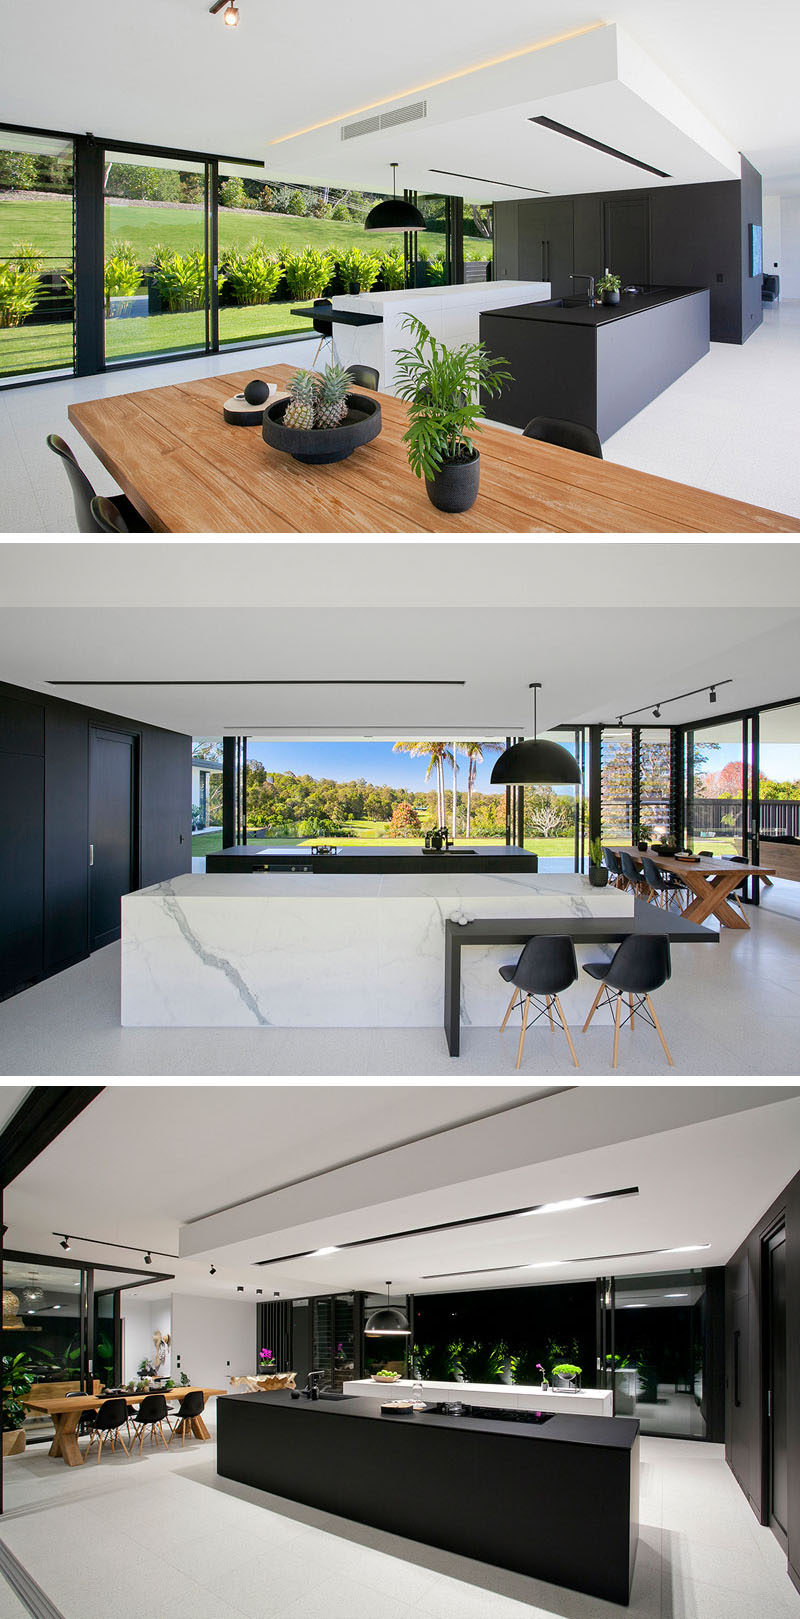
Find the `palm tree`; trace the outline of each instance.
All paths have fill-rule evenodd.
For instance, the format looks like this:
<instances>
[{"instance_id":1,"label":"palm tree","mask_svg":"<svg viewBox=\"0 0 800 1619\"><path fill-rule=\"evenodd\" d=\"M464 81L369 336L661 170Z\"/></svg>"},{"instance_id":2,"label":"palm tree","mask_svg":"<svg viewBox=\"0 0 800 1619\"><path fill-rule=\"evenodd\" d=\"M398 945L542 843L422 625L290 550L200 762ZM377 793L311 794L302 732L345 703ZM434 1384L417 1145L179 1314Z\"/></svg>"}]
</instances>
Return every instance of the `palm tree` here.
<instances>
[{"instance_id":1,"label":"palm tree","mask_svg":"<svg viewBox=\"0 0 800 1619\"><path fill-rule=\"evenodd\" d=\"M436 771L437 809L437 825L444 825L446 814L444 780L444 762L450 758L450 753L445 743L425 740L396 742L393 746L393 751L407 752L413 757L429 759L425 777L428 782L434 767Z\"/></svg>"},{"instance_id":2,"label":"palm tree","mask_svg":"<svg viewBox=\"0 0 800 1619\"><path fill-rule=\"evenodd\" d=\"M471 818L472 796L479 763L483 760L485 752L500 753L502 749L500 744L487 742L471 741L461 743L461 750L467 757L468 763L466 822L466 837L471 835Z\"/></svg>"}]
</instances>

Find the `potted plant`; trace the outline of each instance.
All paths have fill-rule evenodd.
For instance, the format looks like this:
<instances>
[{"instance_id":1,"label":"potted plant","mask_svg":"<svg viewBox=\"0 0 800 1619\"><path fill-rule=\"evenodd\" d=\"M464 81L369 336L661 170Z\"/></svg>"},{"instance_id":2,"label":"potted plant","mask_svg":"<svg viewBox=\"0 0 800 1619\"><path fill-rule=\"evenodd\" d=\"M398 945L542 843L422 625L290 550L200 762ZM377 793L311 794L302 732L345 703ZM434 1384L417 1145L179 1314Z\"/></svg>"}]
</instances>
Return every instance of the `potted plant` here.
<instances>
[{"instance_id":1,"label":"potted plant","mask_svg":"<svg viewBox=\"0 0 800 1619\"><path fill-rule=\"evenodd\" d=\"M185 1371L181 1371L180 1378L180 1387L186 1387L190 1386L190 1379Z\"/></svg>"},{"instance_id":2,"label":"potted plant","mask_svg":"<svg viewBox=\"0 0 800 1619\"><path fill-rule=\"evenodd\" d=\"M589 879L592 886L601 887L607 885L609 876L608 868L604 865L602 840L598 837L591 840L589 844Z\"/></svg>"},{"instance_id":3,"label":"potted plant","mask_svg":"<svg viewBox=\"0 0 800 1619\"><path fill-rule=\"evenodd\" d=\"M26 1414L24 1400L29 1393L34 1381L27 1352L19 1351L16 1355L4 1356L2 1364L2 1457L20 1454L24 1451L26 1442L24 1423Z\"/></svg>"},{"instance_id":4,"label":"potted plant","mask_svg":"<svg viewBox=\"0 0 800 1619\"><path fill-rule=\"evenodd\" d=\"M606 267L604 274L596 283L596 292L600 294L604 305L616 305L620 304L621 280L620 276L614 274Z\"/></svg>"},{"instance_id":5,"label":"potted plant","mask_svg":"<svg viewBox=\"0 0 800 1619\"><path fill-rule=\"evenodd\" d=\"M409 425L404 435L410 467L418 477L424 477L429 500L440 510L456 513L468 510L477 499L480 476L480 457L472 439L484 414L480 395L497 395L511 375L502 357L492 357L482 343L467 343L450 350L436 340L420 319L409 314L403 323L410 331L416 346L395 352L396 394L409 403Z\"/></svg>"},{"instance_id":6,"label":"potted plant","mask_svg":"<svg viewBox=\"0 0 800 1619\"><path fill-rule=\"evenodd\" d=\"M582 1368L570 1362L560 1362L552 1367L552 1375L557 1388L576 1390L579 1386Z\"/></svg>"},{"instance_id":7,"label":"potted plant","mask_svg":"<svg viewBox=\"0 0 800 1619\"><path fill-rule=\"evenodd\" d=\"M536 1363L536 1369L540 1371L541 1375L541 1388L543 1392L548 1391L550 1386L546 1375L544 1366L540 1363Z\"/></svg>"},{"instance_id":8,"label":"potted plant","mask_svg":"<svg viewBox=\"0 0 800 1619\"><path fill-rule=\"evenodd\" d=\"M648 823L640 823L633 827L633 837L635 845L638 851L643 852L647 851L648 843L653 834L653 829Z\"/></svg>"}]
</instances>

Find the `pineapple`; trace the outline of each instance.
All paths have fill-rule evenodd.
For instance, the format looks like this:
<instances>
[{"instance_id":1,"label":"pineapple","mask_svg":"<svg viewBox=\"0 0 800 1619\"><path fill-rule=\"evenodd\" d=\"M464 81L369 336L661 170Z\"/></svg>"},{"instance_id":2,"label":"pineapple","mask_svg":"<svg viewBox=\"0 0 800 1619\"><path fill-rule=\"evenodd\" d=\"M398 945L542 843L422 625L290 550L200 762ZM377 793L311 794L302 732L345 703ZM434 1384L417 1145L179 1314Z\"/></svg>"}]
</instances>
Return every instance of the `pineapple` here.
<instances>
[{"instance_id":1,"label":"pineapple","mask_svg":"<svg viewBox=\"0 0 800 1619\"><path fill-rule=\"evenodd\" d=\"M346 369L340 363L332 362L322 371L316 403L315 427L320 428L336 428L347 414L347 395L351 380Z\"/></svg>"},{"instance_id":2,"label":"pineapple","mask_svg":"<svg viewBox=\"0 0 800 1619\"><path fill-rule=\"evenodd\" d=\"M319 383L316 374L306 369L300 369L292 379L289 385L289 402L284 413L283 422L285 427L309 431L315 424L315 399Z\"/></svg>"}]
</instances>

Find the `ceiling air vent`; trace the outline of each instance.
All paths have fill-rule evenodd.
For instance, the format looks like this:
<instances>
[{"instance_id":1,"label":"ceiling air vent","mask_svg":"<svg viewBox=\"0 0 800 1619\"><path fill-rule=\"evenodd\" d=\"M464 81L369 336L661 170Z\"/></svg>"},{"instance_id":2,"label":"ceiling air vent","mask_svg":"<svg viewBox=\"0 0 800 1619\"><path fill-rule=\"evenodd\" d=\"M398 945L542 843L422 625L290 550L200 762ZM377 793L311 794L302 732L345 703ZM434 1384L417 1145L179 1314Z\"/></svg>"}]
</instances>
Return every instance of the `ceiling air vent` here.
<instances>
[{"instance_id":1,"label":"ceiling air vent","mask_svg":"<svg viewBox=\"0 0 800 1619\"><path fill-rule=\"evenodd\" d=\"M379 115L375 115L359 120L341 128L341 140L347 140L371 133L378 132L380 128L381 122Z\"/></svg>"}]
</instances>

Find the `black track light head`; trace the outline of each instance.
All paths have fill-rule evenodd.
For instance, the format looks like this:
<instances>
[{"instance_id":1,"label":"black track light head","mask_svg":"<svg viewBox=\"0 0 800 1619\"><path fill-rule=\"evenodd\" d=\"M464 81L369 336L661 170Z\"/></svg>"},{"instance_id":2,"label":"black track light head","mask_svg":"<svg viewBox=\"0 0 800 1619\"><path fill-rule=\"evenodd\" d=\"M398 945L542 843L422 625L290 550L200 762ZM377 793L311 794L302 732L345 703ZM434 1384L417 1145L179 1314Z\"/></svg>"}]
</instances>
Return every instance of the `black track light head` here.
<instances>
[{"instance_id":1,"label":"black track light head","mask_svg":"<svg viewBox=\"0 0 800 1619\"><path fill-rule=\"evenodd\" d=\"M65 1251L70 1251L71 1247L68 1236L65 1234L62 1239L60 1243L60 1247Z\"/></svg>"},{"instance_id":2,"label":"black track light head","mask_svg":"<svg viewBox=\"0 0 800 1619\"><path fill-rule=\"evenodd\" d=\"M212 1263L210 1267L209 1273L212 1277L216 1274L216 1268Z\"/></svg>"},{"instance_id":3,"label":"black track light head","mask_svg":"<svg viewBox=\"0 0 800 1619\"><path fill-rule=\"evenodd\" d=\"M237 1285L237 1293L244 1293L244 1286L240 1285Z\"/></svg>"},{"instance_id":4,"label":"black track light head","mask_svg":"<svg viewBox=\"0 0 800 1619\"><path fill-rule=\"evenodd\" d=\"M660 718L661 711L660 707L661 706L657 704L653 711L653 717L657 719Z\"/></svg>"},{"instance_id":5,"label":"black track light head","mask_svg":"<svg viewBox=\"0 0 800 1619\"><path fill-rule=\"evenodd\" d=\"M712 685L709 689L709 703L716 703L717 699L716 688Z\"/></svg>"},{"instance_id":6,"label":"black track light head","mask_svg":"<svg viewBox=\"0 0 800 1619\"><path fill-rule=\"evenodd\" d=\"M148 1265L152 1265L152 1253L148 1250L144 1256L144 1263Z\"/></svg>"}]
</instances>

